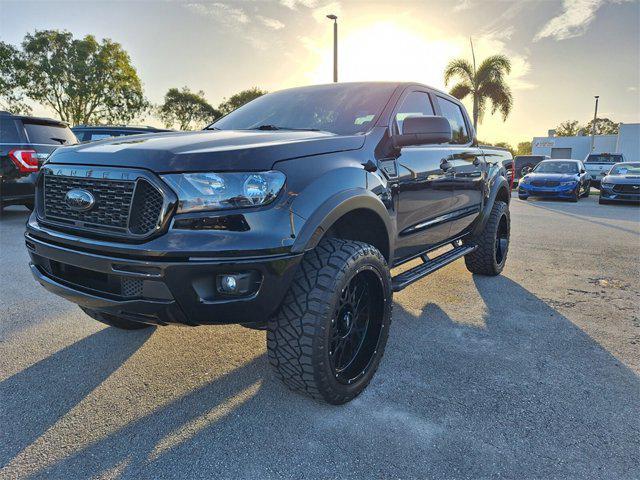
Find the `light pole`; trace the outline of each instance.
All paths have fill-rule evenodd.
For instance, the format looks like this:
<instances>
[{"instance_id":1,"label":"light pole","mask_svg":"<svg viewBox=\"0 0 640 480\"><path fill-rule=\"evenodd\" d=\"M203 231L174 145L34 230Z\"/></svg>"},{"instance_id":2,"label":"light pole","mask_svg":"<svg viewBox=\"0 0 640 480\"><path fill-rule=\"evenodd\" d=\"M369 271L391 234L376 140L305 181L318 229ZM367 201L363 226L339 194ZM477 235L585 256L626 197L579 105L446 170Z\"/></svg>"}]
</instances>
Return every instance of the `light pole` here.
<instances>
[{"instance_id":1,"label":"light pole","mask_svg":"<svg viewBox=\"0 0 640 480\"><path fill-rule=\"evenodd\" d=\"M595 138L596 128L597 118L598 104L599 96L594 96L595 100L595 107L594 118L592 124L592 128L591 149L592 153L594 149Z\"/></svg>"},{"instance_id":2,"label":"light pole","mask_svg":"<svg viewBox=\"0 0 640 480\"><path fill-rule=\"evenodd\" d=\"M333 28L334 32L334 44L333 67L333 82L338 82L338 69L337 60L338 52L337 41L338 31L337 20L337 16L333 14L326 15L326 17L334 22Z\"/></svg>"}]
</instances>

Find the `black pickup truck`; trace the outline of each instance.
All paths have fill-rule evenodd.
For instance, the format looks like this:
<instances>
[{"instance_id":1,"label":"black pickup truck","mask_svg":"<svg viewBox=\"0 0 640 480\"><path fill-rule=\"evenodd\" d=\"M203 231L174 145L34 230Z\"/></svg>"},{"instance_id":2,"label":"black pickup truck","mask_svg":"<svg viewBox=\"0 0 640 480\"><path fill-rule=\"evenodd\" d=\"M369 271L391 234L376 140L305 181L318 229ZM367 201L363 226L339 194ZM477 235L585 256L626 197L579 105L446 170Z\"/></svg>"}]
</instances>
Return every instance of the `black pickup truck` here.
<instances>
[{"instance_id":1,"label":"black pickup truck","mask_svg":"<svg viewBox=\"0 0 640 480\"><path fill-rule=\"evenodd\" d=\"M90 317L115 327L133 329L173 323L191 325L238 323L267 331L268 358L278 375L290 389L336 404L348 402L367 386L382 359L391 324L392 294L463 256L470 272L497 276L505 264L509 242L509 186L502 163L485 161L485 151L479 148L467 113L458 100L433 88L413 83L345 83L289 89L259 97L199 132L174 132L107 140L58 149L43 167L37 183L36 209L29 218L25 235L33 275L45 288L79 305ZM390 269L420 258L418 265L392 276Z\"/></svg>"}]
</instances>

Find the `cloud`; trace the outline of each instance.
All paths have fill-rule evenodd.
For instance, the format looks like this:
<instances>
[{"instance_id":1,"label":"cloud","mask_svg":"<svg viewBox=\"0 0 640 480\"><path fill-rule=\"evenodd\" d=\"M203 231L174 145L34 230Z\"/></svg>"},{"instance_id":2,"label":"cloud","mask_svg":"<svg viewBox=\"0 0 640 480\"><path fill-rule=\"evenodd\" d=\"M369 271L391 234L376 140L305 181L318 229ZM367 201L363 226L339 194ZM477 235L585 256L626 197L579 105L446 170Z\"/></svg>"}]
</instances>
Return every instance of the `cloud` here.
<instances>
[{"instance_id":1,"label":"cloud","mask_svg":"<svg viewBox=\"0 0 640 480\"><path fill-rule=\"evenodd\" d=\"M596 13L601 7L607 3L620 3L626 0L563 0L563 10L561 14L551 19L534 37L534 41L538 41L544 38L553 38L557 40L563 40L583 35L596 17Z\"/></svg>"},{"instance_id":2,"label":"cloud","mask_svg":"<svg viewBox=\"0 0 640 480\"><path fill-rule=\"evenodd\" d=\"M218 2L214 3L193 3L185 4L185 7L197 14L211 16L224 23L231 24L248 24L250 19L243 9L223 3Z\"/></svg>"},{"instance_id":3,"label":"cloud","mask_svg":"<svg viewBox=\"0 0 640 480\"><path fill-rule=\"evenodd\" d=\"M473 5L472 0L461 0L451 9L455 12L458 12L471 9Z\"/></svg>"},{"instance_id":4,"label":"cloud","mask_svg":"<svg viewBox=\"0 0 640 480\"><path fill-rule=\"evenodd\" d=\"M278 20L273 18L261 16L260 15L256 17L263 25L274 30L279 30L285 27L285 24Z\"/></svg>"},{"instance_id":5,"label":"cloud","mask_svg":"<svg viewBox=\"0 0 640 480\"><path fill-rule=\"evenodd\" d=\"M296 10L298 6L302 6L308 8L312 8L316 6L318 2L317 0L280 0L280 4L292 10Z\"/></svg>"}]
</instances>

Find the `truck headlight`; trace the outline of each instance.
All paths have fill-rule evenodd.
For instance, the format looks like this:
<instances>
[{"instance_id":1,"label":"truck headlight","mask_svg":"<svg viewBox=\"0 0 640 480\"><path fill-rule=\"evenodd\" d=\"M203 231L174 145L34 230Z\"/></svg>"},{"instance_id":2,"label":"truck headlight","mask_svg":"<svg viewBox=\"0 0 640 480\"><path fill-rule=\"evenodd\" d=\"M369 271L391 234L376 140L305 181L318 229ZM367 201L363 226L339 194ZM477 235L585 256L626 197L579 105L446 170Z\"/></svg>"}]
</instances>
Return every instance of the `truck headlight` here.
<instances>
[{"instance_id":1,"label":"truck headlight","mask_svg":"<svg viewBox=\"0 0 640 480\"><path fill-rule=\"evenodd\" d=\"M176 193L178 197L178 213L194 212L198 211L243 208L268 204L275 199L285 183L285 175L278 171L269 171L267 172L225 172L217 173L211 172L161 175L161 177Z\"/></svg>"}]
</instances>

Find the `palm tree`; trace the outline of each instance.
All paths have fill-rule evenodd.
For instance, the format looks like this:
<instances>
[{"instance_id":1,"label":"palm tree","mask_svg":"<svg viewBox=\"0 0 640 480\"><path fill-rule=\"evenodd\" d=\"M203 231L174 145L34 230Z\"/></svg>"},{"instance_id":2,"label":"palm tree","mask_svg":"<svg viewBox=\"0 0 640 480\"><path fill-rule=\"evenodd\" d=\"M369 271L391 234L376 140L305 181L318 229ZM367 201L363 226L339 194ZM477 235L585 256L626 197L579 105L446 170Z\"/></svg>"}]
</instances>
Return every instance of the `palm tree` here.
<instances>
[{"instance_id":1,"label":"palm tree","mask_svg":"<svg viewBox=\"0 0 640 480\"><path fill-rule=\"evenodd\" d=\"M511 63L505 55L494 55L485 59L476 71L475 64L475 55L473 65L465 59L453 59L447 66L444 73L445 86L453 77L457 77L461 80L450 91L451 95L459 99L463 99L468 95L472 95L473 105L473 122L476 133L478 120L482 120L488 100L491 104L491 115L499 110L505 121L513 105L511 90L504 79L511 69Z\"/></svg>"}]
</instances>

